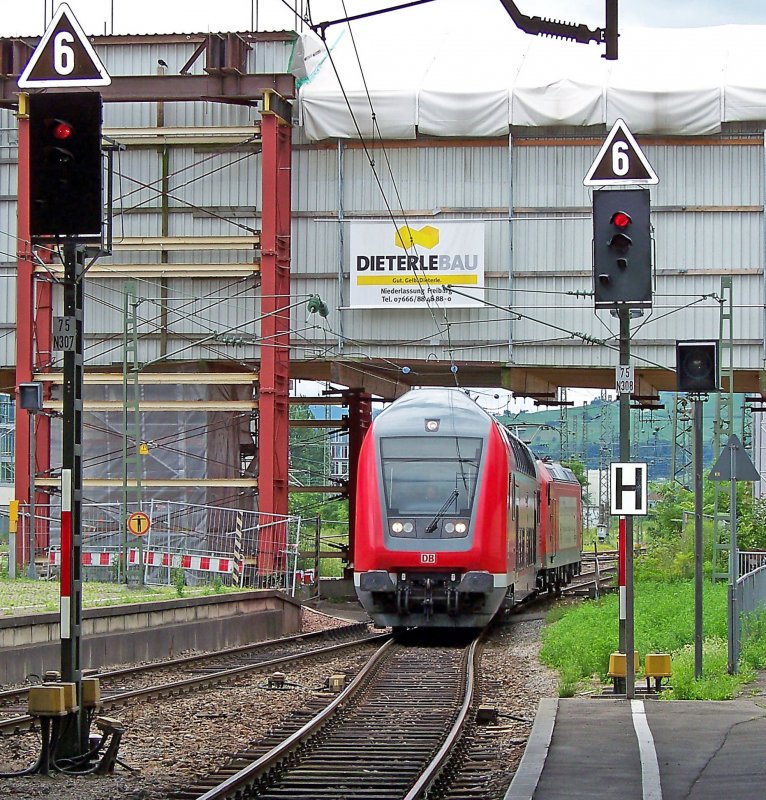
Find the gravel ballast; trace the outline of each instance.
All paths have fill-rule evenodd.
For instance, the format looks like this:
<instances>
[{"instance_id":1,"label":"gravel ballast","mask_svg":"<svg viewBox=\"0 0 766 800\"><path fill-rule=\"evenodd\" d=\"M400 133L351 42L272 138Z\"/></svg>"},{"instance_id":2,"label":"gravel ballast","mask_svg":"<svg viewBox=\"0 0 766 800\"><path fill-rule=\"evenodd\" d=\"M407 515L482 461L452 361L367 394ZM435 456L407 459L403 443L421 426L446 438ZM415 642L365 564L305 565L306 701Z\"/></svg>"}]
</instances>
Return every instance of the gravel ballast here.
<instances>
[{"instance_id":1,"label":"gravel ballast","mask_svg":"<svg viewBox=\"0 0 766 800\"><path fill-rule=\"evenodd\" d=\"M265 675L252 676L234 684L219 686L184 697L151 702L134 702L108 714L119 719L127 728L119 750L119 760L134 772L119 765L112 776L75 776L61 775L0 778L0 796L28 799L53 797L65 800L161 800L223 763L229 755L264 737L269 730L317 696L327 677L334 672L354 673L370 653L366 653L345 654L318 665L285 669L288 680L300 685L286 692L267 689ZM485 648L482 665L482 703L499 709L498 725L484 727L481 734L497 757L486 762L486 780L501 799L521 756L539 697L556 695L555 677L537 661L541 620L520 616L492 633ZM17 770L34 760L40 745L35 734L0 738L0 770ZM304 609L304 632L343 625L348 621Z\"/></svg>"}]
</instances>

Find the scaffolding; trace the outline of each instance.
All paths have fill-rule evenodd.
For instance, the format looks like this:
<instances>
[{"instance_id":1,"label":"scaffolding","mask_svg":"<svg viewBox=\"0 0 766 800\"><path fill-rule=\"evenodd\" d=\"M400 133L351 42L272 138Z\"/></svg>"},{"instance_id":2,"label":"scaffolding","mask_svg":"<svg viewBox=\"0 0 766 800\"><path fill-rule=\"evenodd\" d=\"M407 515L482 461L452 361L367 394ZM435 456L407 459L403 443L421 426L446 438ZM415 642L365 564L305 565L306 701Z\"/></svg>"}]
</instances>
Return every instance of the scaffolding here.
<instances>
[{"instance_id":1,"label":"scaffolding","mask_svg":"<svg viewBox=\"0 0 766 800\"><path fill-rule=\"evenodd\" d=\"M672 416L673 436L671 475L672 480L690 492L693 488L693 465L692 442L693 412L692 404L686 395L676 393Z\"/></svg>"},{"instance_id":2,"label":"scaffolding","mask_svg":"<svg viewBox=\"0 0 766 800\"><path fill-rule=\"evenodd\" d=\"M716 414L714 426L713 443L714 463L733 432L733 414L734 402L733 379L733 312L732 279L729 275L721 278L719 341L720 339L719 380L720 391L716 393ZM723 498L727 496L728 490L723 488L722 482L714 481L712 577L713 581L729 578L730 541L725 523L728 517L728 511L721 508Z\"/></svg>"}]
</instances>

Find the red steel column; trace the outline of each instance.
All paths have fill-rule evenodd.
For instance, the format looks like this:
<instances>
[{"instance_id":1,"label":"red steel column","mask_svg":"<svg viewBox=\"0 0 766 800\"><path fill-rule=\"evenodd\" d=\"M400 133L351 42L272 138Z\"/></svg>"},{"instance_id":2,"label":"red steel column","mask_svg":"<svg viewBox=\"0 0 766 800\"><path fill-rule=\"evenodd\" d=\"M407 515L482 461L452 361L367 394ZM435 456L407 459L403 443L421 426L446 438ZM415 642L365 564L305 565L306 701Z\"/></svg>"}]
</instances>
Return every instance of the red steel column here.
<instances>
[{"instance_id":1,"label":"red steel column","mask_svg":"<svg viewBox=\"0 0 766 800\"><path fill-rule=\"evenodd\" d=\"M51 362L52 306L52 285L49 281L36 282L34 276L35 267L32 252L30 229L30 176L29 119L26 106L27 95L19 95L18 129L17 216L17 289L16 312L16 385L34 380L34 370L50 371ZM29 414L20 408L17 397L15 432L15 497L22 503L29 503ZM50 472L50 418L42 413L34 416L35 427L35 468L37 474ZM28 537L22 537L17 550L18 564L23 564L28 558ZM38 534L37 547L47 546L47 525L37 527ZM40 492L35 492L35 503L42 507L48 505L48 496ZM44 386L44 399L50 398L50 384ZM43 260L51 262L50 253L46 253Z\"/></svg>"},{"instance_id":2,"label":"red steel column","mask_svg":"<svg viewBox=\"0 0 766 800\"><path fill-rule=\"evenodd\" d=\"M51 371L53 357L51 352L52 338L53 294L51 280L36 280L35 284L36 294L36 307L33 328L34 364L37 380L41 377L40 373L46 373ZM35 414L35 465L36 475L49 476L51 463L51 418L47 413ZM35 506L42 518L36 525L36 548L47 548L49 544L49 508L50 498L48 494L37 490L35 494ZM50 399L52 383L43 381L43 401ZM52 261L51 252L46 250L37 255L48 264Z\"/></svg>"},{"instance_id":3,"label":"red steel column","mask_svg":"<svg viewBox=\"0 0 766 800\"><path fill-rule=\"evenodd\" d=\"M262 319L260 337L258 491L261 526L273 521L268 514L286 515L288 511L289 376L290 284L291 178L291 123L273 110L270 93L266 92L261 125L262 143L261 305ZM287 531L285 525L270 525L261 541L258 574L269 574L280 571L284 566Z\"/></svg>"},{"instance_id":4,"label":"red steel column","mask_svg":"<svg viewBox=\"0 0 766 800\"><path fill-rule=\"evenodd\" d=\"M31 381L34 355L34 265L32 259L29 224L30 200L29 118L26 112L26 94L19 95L18 129L17 250L16 315L16 385ZM15 426L15 496L23 505L29 501L29 437L28 430L30 415L20 407L17 390ZM28 558L28 536L20 536L17 545L17 562L20 567Z\"/></svg>"}]
</instances>

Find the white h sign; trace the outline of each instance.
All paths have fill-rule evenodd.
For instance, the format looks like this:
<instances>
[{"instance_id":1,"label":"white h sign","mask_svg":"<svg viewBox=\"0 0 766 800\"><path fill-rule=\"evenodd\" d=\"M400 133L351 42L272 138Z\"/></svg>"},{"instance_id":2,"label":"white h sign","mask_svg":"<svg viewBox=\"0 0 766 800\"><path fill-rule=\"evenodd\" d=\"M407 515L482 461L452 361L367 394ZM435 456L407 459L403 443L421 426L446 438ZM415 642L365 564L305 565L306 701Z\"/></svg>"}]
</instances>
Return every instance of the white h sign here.
<instances>
[{"instance_id":1,"label":"white h sign","mask_svg":"<svg viewBox=\"0 0 766 800\"><path fill-rule=\"evenodd\" d=\"M610 463L610 515L624 516L646 515L648 511L648 471L646 462L630 462L626 463Z\"/></svg>"}]
</instances>

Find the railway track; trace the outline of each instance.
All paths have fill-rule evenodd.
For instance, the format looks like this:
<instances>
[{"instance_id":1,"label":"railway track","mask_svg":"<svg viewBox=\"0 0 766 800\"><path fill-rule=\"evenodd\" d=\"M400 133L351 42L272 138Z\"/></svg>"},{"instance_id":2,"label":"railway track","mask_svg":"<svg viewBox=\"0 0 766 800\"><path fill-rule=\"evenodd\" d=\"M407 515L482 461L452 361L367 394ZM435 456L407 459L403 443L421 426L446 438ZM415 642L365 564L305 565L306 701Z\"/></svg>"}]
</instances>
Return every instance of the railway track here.
<instances>
[{"instance_id":1,"label":"railway track","mask_svg":"<svg viewBox=\"0 0 766 800\"><path fill-rule=\"evenodd\" d=\"M172 797L176 800L223 800L245 796L265 800L307 797L314 799L416 800L433 788L473 720L472 707L476 692L479 639L464 647L410 647L390 641L382 646L341 695L295 730L278 732L258 746L238 754L225 768Z\"/></svg>"},{"instance_id":2,"label":"railway track","mask_svg":"<svg viewBox=\"0 0 766 800\"><path fill-rule=\"evenodd\" d=\"M617 573L617 566L600 567L597 575L595 570L582 573L580 576L575 577L569 585L563 589L562 594L566 596L596 596L597 592L604 592L614 588L613 580Z\"/></svg>"},{"instance_id":3,"label":"railway track","mask_svg":"<svg viewBox=\"0 0 766 800\"><path fill-rule=\"evenodd\" d=\"M269 669L302 659L322 656L345 649L388 638L389 634L369 634L366 623L358 623L339 628L236 647L213 653L201 654L99 673L102 689L101 710L105 711L116 707L130 700L141 699L149 700L179 695L235 680L251 672ZM25 713L28 688L0 691L1 713L13 715L0 720L0 736L34 728L36 719Z\"/></svg>"}]
</instances>

